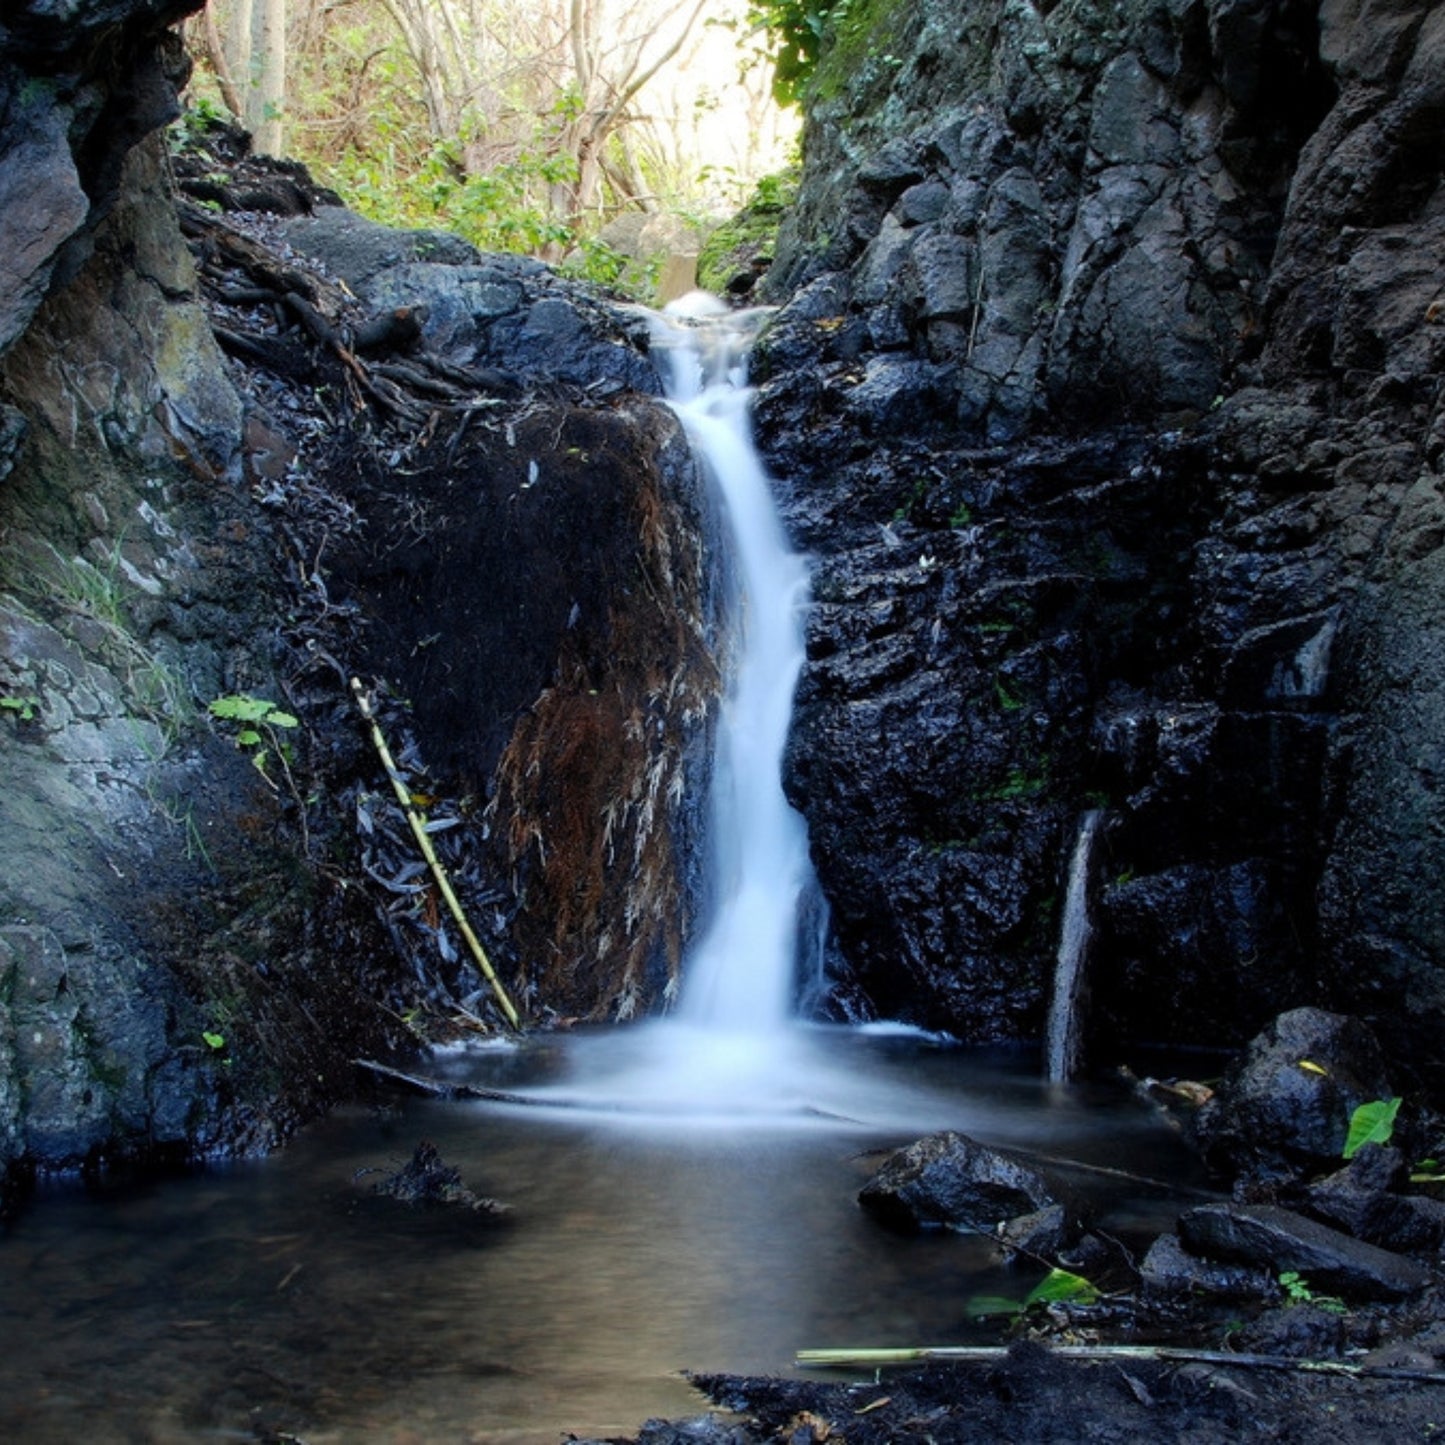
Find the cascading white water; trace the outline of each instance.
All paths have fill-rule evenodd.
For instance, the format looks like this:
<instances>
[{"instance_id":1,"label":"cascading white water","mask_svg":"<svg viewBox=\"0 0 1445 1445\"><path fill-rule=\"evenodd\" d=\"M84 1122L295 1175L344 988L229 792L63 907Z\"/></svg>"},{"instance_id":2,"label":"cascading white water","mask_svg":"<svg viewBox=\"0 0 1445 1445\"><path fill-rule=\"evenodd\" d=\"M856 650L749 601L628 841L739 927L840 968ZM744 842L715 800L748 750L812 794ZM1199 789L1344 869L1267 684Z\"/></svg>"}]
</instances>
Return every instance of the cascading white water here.
<instances>
[{"instance_id":1,"label":"cascading white water","mask_svg":"<svg viewBox=\"0 0 1445 1445\"><path fill-rule=\"evenodd\" d=\"M729 681L717 731L711 805L711 876L705 903L709 915L685 958L681 1001L670 1018L568 1040L565 1080L507 1091L510 1099L629 1127L863 1127L887 1119L897 1128L966 1127L971 1109L859 1068L846 1034L813 1033L795 1020L792 1005L804 921L815 936L821 909L803 820L784 797L781 772L795 688L803 662L807 567L787 543L765 470L751 441L743 358L761 315L730 312L714 298L690 298L652 319L655 349L669 360L669 397L719 498L730 536Z\"/></svg>"},{"instance_id":2,"label":"cascading white water","mask_svg":"<svg viewBox=\"0 0 1445 1445\"><path fill-rule=\"evenodd\" d=\"M1080 1050L1080 1005L1084 969L1093 932L1088 895L1094 841L1104 814L1101 809L1091 809L1083 815L1070 862L1045 1044L1045 1078L1052 1083L1068 1082L1078 1070Z\"/></svg>"},{"instance_id":3,"label":"cascading white water","mask_svg":"<svg viewBox=\"0 0 1445 1445\"><path fill-rule=\"evenodd\" d=\"M728 1033L762 1033L782 1028L790 1017L801 900L813 884L805 823L783 794L781 768L796 685L804 658L804 611L809 593L805 561L789 547L762 463L752 443L743 371L745 351L756 328L757 313L730 313L713 297L694 297L677 304L655 322L655 341L669 354L671 378L667 394L722 501L732 541L732 614L736 618L735 669L719 721L712 787L710 920L687 960L679 1018L700 1028Z\"/></svg>"}]
</instances>

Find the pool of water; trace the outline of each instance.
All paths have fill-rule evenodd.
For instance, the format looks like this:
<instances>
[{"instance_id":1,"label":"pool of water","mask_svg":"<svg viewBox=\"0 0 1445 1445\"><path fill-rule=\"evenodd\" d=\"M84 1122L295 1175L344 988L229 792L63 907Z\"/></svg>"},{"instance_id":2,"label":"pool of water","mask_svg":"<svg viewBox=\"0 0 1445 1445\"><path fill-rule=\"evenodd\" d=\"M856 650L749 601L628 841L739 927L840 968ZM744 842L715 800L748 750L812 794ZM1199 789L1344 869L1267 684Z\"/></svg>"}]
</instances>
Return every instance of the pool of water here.
<instances>
[{"instance_id":1,"label":"pool of water","mask_svg":"<svg viewBox=\"0 0 1445 1445\"><path fill-rule=\"evenodd\" d=\"M240 1440L271 1430L322 1442L530 1442L634 1430L647 1417L702 1409L682 1370L787 1372L798 1348L970 1342L993 1337L968 1317L973 1294L1022 1294L1035 1277L1006 1271L988 1242L959 1234L900 1239L861 1213L855 1195L885 1151L934 1128L955 1126L989 1141L1178 1182L1191 1168L1175 1137L1120 1090L1051 1088L1036 1082L1036 1060L991 1059L919 1039L811 1030L780 1047L789 1062L754 1073L748 1109L700 1108L670 1084L648 1091L653 1045L637 1030L513 1048L455 1052L432 1061L432 1071L533 1098L527 1105L410 1100L337 1112L274 1157L97 1198L76 1187L50 1187L0 1241L0 1438L27 1442ZM513 1211L501 1225L411 1208L369 1193L379 1174L397 1169L425 1137L476 1191L503 1198ZM1115 1231L1139 1236L1173 1217L1169 1195L1085 1171L1077 1177Z\"/></svg>"}]
</instances>

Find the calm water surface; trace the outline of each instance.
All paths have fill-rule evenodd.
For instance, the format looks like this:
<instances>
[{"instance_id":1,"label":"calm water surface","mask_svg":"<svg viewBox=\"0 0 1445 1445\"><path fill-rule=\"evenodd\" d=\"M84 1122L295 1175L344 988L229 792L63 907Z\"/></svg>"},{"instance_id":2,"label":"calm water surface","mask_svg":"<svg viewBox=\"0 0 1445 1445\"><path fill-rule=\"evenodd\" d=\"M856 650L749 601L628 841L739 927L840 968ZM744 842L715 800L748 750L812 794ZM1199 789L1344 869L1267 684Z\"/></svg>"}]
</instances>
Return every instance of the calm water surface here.
<instances>
[{"instance_id":1,"label":"calm water surface","mask_svg":"<svg viewBox=\"0 0 1445 1445\"><path fill-rule=\"evenodd\" d=\"M650 1415L695 1413L704 1406L679 1374L683 1369L787 1372L799 1347L942 1343L994 1338L969 1321L965 1302L975 1293L1021 1294L1033 1280L1003 1271L986 1242L961 1235L898 1239L860 1213L854 1196L883 1150L948 1123L991 1140L1179 1180L1189 1168L1173 1138L1147 1113L1114 1093L1050 1090L1034 1081L1035 1062L1002 1063L917 1041L814 1031L802 1048L823 1089L812 1102L765 1078L779 1108L736 1121L636 1108L633 1035L446 1057L437 1067L507 1088L533 1088L556 1108L417 1101L341 1113L308 1131L280 1156L98 1200L75 1189L52 1189L0 1241L0 1439L30 1442L247 1440L269 1429L320 1442L558 1441L562 1435L630 1431ZM431 1138L472 1187L513 1205L509 1223L490 1226L369 1196L377 1171L399 1168L421 1138ZM1127 1232L1168 1217L1168 1204L1109 1186L1100 1194L1112 1227ZM627 1078L626 1088L588 1090L568 1080L576 1073ZM870 1101L881 1101L872 1118L844 1122Z\"/></svg>"}]
</instances>

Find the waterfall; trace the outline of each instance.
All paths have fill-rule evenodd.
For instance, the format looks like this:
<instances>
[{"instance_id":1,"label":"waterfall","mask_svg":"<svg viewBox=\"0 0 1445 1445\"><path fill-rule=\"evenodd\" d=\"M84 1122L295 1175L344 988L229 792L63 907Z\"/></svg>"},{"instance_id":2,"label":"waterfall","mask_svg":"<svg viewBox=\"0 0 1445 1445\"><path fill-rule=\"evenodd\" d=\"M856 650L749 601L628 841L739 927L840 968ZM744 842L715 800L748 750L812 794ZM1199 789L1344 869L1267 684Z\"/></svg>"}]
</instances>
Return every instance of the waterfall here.
<instances>
[{"instance_id":1,"label":"waterfall","mask_svg":"<svg viewBox=\"0 0 1445 1445\"><path fill-rule=\"evenodd\" d=\"M654 342L669 358L668 396L719 499L731 539L729 612L735 629L733 672L719 719L712 784L708 920L686 959L679 1020L703 1030L757 1035L781 1029L790 1018L802 904L814 884L804 821L783 796L782 763L796 685L804 659L804 613L808 598L808 568L787 542L767 475L751 439L744 359L760 313L730 313L716 298L694 295L654 320Z\"/></svg>"},{"instance_id":2,"label":"waterfall","mask_svg":"<svg viewBox=\"0 0 1445 1445\"><path fill-rule=\"evenodd\" d=\"M800 939L820 954L823 909L810 863L805 821L785 800L781 771L795 689L804 659L804 614L808 599L807 565L788 545L767 476L751 440L744 359L761 313L732 313L714 299L694 296L650 316L655 351L668 361L667 396L686 432L725 522L726 689L716 730L711 786L708 874L700 929L685 953L680 1001L670 1017L571 1041L568 1080L526 1091L529 1102L552 1103L637 1127L698 1127L855 1121L880 1104L889 1090L861 1089L852 1073L831 1068L805 1031L792 1024Z\"/></svg>"},{"instance_id":3,"label":"waterfall","mask_svg":"<svg viewBox=\"0 0 1445 1445\"><path fill-rule=\"evenodd\" d=\"M1064 911L1061 925L1054 978L1053 994L1047 1024L1044 1074L1049 1082L1068 1082L1076 1072L1080 1061L1080 1010L1084 971L1093 930L1089 906L1089 889L1093 846L1103 815L1102 809L1091 809L1082 816L1069 867Z\"/></svg>"}]
</instances>

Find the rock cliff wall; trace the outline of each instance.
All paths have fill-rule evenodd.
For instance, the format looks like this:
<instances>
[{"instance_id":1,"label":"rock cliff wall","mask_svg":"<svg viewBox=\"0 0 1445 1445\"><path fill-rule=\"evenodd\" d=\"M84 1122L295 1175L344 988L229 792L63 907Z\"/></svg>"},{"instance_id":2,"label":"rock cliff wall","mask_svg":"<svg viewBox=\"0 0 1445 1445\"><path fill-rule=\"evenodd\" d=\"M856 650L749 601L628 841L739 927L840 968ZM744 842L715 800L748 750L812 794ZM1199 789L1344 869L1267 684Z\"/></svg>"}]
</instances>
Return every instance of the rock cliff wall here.
<instances>
[{"instance_id":1,"label":"rock cliff wall","mask_svg":"<svg viewBox=\"0 0 1445 1445\"><path fill-rule=\"evenodd\" d=\"M819 557L811 661L803 684L791 786L808 815L851 981L876 1004L979 1038L1036 1037L1046 995L1065 860L1082 810L1107 807L1094 968L1097 1042L1111 1034L1176 1041L1241 1039L1281 1005L1328 1001L1359 1008L1429 1050L1438 1039L1445 938L1430 887L1439 822L1436 634L1445 305L1441 10L1422 3L923 3L850 6L813 83L802 192L766 285L783 304L760 354L760 420L801 540Z\"/></svg>"},{"instance_id":2,"label":"rock cliff wall","mask_svg":"<svg viewBox=\"0 0 1445 1445\"><path fill-rule=\"evenodd\" d=\"M677 422L660 403L639 322L517 258L486 260L454 237L389 233L338 208L295 167L248 161L227 132L194 138L204 157L189 167L164 142L185 60L168 26L188 5L116 0L55 7L35 0L6 11L0 41L0 1187L33 1171L91 1169L265 1146L354 1085L352 1059L412 1042L429 1023L490 1016L490 994L442 908L352 706L349 678L363 678L472 921L525 1014L615 1016L647 1010L674 986L698 843L689 797L702 795L716 672L699 481ZM207 706L220 698L266 698L295 720L254 743ZM176 179L206 188L204 210L176 194Z\"/></svg>"}]
</instances>

